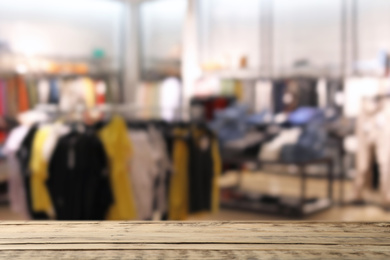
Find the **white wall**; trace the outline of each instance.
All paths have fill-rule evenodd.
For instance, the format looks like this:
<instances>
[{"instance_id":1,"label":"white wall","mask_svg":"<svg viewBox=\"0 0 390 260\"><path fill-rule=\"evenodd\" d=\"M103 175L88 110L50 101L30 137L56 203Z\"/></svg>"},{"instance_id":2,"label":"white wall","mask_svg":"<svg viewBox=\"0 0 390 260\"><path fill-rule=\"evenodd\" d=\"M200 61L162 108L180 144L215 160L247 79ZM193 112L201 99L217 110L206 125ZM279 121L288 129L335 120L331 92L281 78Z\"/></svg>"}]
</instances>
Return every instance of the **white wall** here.
<instances>
[{"instance_id":1,"label":"white wall","mask_svg":"<svg viewBox=\"0 0 390 260\"><path fill-rule=\"evenodd\" d=\"M157 70L165 66L169 66L176 63L179 70L180 68L178 63L181 59L182 41L183 30L185 19L187 4L186 0L154 0L141 2L139 10L140 14L139 26L140 30L139 32L141 65L143 70L150 71Z\"/></svg>"},{"instance_id":2,"label":"white wall","mask_svg":"<svg viewBox=\"0 0 390 260\"><path fill-rule=\"evenodd\" d=\"M312 65L319 67L331 67L337 69L340 65L340 38L341 33L340 29L341 13L341 0L336 0L274 0L274 58L274 68L276 72L282 69L292 67L295 61L302 59L308 59Z\"/></svg>"},{"instance_id":3,"label":"white wall","mask_svg":"<svg viewBox=\"0 0 390 260\"><path fill-rule=\"evenodd\" d=\"M200 42L201 62L209 62L211 61L228 63L233 68L242 55L248 57L248 68L259 68L261 56L260 50L261 42L260 21L261 17L260 6L260 0L199 0L200 28Z\"/></svg>"},{"instance_id":4,"label":"white wall","mask_svg":"<svg viewBox=\"0 0 390 260\"><path fill-rule=\"evenodd\" d=\"M224 56L236 61L240 55L247 55L249 59L249 68L266 67L270 64L260 64L263 56L269 55L260 53L267 39L262 39L262 22L264 15L262 9L271 2L273 6L274 29L272 42L274 71L278 74L282 69L291 68L295 61L302 59L309 59L314 66L330 66L337 69L340 63L340 38L341 0L275 0L269 1L263 0L200 0L201 28L200 48L203 61L213 59L217 60Z\"/></svg>"},{"instance_id":5,"label":"white wall","mask_svg":"<svg viewBox=\"0 0 390 260\"><path fill-rule=\"evenodd\" d=\"M359 20L358 27L359 31L358 54L360 60L368 60L376 58L379 51L384 50L390 52L390 1L386 0L360 0L359 3L358 14Z\"/></svg>"},{"instance_id":6,"label":"white wall","mask_svg":"<svg viewBox=\"0 0 390 260\"><path fill-rule=\"evenodd\" d=\"M107 57L116 58L120 56L120 47L121 29L123 18L123 4L119 1L107 0L0 0L0 41L8 43L13 51L24 54L31 54L60 57L91 57L92 51L96 48L103 49L106 53Z\"/></svg>"}]
</instances>

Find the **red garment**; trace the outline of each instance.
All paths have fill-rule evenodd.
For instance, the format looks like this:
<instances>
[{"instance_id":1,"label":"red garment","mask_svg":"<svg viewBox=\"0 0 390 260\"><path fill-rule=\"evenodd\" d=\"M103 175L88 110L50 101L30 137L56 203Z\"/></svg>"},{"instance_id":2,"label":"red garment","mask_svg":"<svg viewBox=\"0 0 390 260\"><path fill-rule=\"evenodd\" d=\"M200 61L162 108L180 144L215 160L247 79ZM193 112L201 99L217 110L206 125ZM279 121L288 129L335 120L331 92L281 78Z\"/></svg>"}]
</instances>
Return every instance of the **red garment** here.
<instances>
[{"instance_id":1,"label":"red garment","mask_svg":"<svg viewBox=\"0 0 390 260\"><path fill-rule=\"evenodd\" d=\"M4 90L3 92L3 88L7 87L2 83L4 82L0 81L0 117L4 116L5 115L4 106L3 102L5 102L5 98L7 98L3 96Z\"/></svg>"},{"instance_id":2,"label":"red garment","mask_svg":"<svg viewBox=\"0 0 390 260\"><path fill-rule=\"evenodd\" d=\"M228 101L226 97L215 97L213 98L212 98L207 101L206 102L206 117L209 121L214 120L216 111L219 110L226 108L228 105Z\"/></svg>"},{"instance_id":3,"label":"red garment","mask_svg":"<svg viewBox=\"0 0 390 260\"><path fill-rule=\"evenodd\" d=\"M18 106L17 89L16 87L14 78L11 78L7 80L6 88L7 92L7 116L12 117L10 118L15 118L17 115Z\"/></svg>"},{"instance_id":4,"label":"red garment","mask_svg":"<svg viewBox=\"0 0 390 260\"><path fill-rule=\"evenodd\" d=\"M213 103L214 110L216 110L225 109L228 105L228 100L224 97L220 98L216 98Z\"/></svg>"},{"instance_id":5,"label":"red garment","mask_svg":"<svg viewBox=\"0 0 390 260\"><path fill-rule=\"evenodd\" d=\"M29 110L29 102L27 88L26 84L23 78L17 76L16 81L18 92L18 112L24 112L28 110Z\"/></svg>"},{"instance_id":6,"label":"red garment","mask_svg":"<svg viewBox=\"0 0 390 260\"><path fill-rule=\"evenodd\" d=\"M107 87L104 82L100 81L99 81L95 83L96 102L96 105L100 105L105 104L106 100L106 98L105 96L107 91Z\"/></svg>"},{"instance_id":7,"label":"red garment","mask_svg":"<svg viewBox=\"0 0 390 260\"><path fill-rule=\"evenodd\" d=\"M0 144L3 144L5 141L6 137L6 133L4 131L0 131Z\"/></svg>"}]
</instances>

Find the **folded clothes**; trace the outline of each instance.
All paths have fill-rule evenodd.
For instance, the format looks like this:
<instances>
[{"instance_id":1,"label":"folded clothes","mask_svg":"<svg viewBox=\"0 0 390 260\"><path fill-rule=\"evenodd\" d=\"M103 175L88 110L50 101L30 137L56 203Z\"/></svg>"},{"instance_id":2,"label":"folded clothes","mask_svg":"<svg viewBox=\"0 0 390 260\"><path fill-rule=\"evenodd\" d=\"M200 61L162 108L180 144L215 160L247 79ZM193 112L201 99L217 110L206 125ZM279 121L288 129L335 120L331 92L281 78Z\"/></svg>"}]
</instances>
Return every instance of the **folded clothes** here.
<instances>
[{"instance_id":1,"label":"folded clothes","mask_svg":"<svg viewBox=\"0 0 390 260\"><path fill-rule=\"evenodd\" d=\"M323 111L317 108L309 107L302 107L300 108L299 108L293 112L288 116L288 122L294 125L301 125L306 124L314 120L320 120L324 118L324 114Z\"/></svg>"},{"instance_id":2,"label":"folded clothes","mask_svg":"<svg viewBox=\"0 0 390 260\"><path fill-rule=\"evenodd\" d=\"M305 126L301 135L299 138L298 142L284 145L280 154L280 160L287 162L299 162L317 159L324 157L327 143L327 134L326 130L321 122L315 121Z\"/></svg>"},{"instance_id":3,"label":"folded clothes","mask_svg":"<svg viewBox=\"0 0 390 260\"><path fill-rule=\"evenodd\" d=\"M247 134L242 138L235 140L227 142L225 146L226 148L238 150L243 150L247 148L257 144L263 141L265 137L265 136L263 133L259 132L250 132Z\"/></svg>"},{"instance_id":4,"label":"folded clothes","mask_svg":"<svg viewBox=\"0 0 390 260\"><path fill-rule=\"evenodd\" d=\"M244 137L246 132L248 128L245 122L245 119L247 111L247 107L240 105L235 105L226 109L216 112L215 117L217 118L209 125L217 134L220 139L221 143L224 143L231 140L235 140Z\"/></svg>"},{"instance_id":5,"label":"folded clothes","mask_svg":"<svg viewBox=\"0 0 390 260\"><path fill-rule=\"evenodd\" d=\"M261 160L270 160L272 161L279 160L281 151L283 147L283 146L296 144L298 142L299 138L301 135L302 131L300 128L296 127L297 128L286 129L282 130L280 134L274 139L270 142L264 145L261 150L259 156Z\"/></svg>"}]
</instances>

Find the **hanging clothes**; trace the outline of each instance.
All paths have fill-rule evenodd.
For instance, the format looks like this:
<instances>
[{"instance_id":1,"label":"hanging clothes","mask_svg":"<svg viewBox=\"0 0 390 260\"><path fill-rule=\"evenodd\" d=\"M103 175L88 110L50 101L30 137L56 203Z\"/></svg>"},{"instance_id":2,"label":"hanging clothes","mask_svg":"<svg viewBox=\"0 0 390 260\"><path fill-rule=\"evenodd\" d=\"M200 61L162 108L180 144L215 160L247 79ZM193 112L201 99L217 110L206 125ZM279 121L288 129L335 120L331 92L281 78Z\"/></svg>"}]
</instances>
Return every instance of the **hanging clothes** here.
<instances>
[{"instance_id":1,"label":"hanging clothes","mask_svg":"<svg viewBox=\"0 0 390 260\"><path fill-rule=\"evenodd\" d=\"M221 176L222 172L222 160L220 152L219 143L217 138L213 138L212 142L211 153L213 160L213 177L212 181L211 208L213 214L218 213L220 205L220 191L219 180Z\"/></svg>"},{"instance_id":2,"label":"hanging clothes","mask_svg":"<svg viewBox=\"0 0 390 260\"><path fill-rule=\"evenodd\" d=\"M15 81L14 78L12 78L7 80L7 101L6 99L7 105L7 115L12 118L16 118L16 117L18 113L18 99L17 86Z\"/></svg>"},{"instance_id":3,"label":"hanging clothes","mask_svg":"<svg viewBox=\"0 0 390 260\"><path fill-rule=\"evenodd\" d=\"M317 81L316 92L317 90L318 102L318 107L323 109L327 108L330 103L329 101L328 88L328 83L326 79L325 78L321 78Z\"/></svg>"},{"instance_id":4,"label":"hanging clothes","mask_svg":"<svg viewBox=\"0 0 390 260\"><path fill-rule=\"evenodd\" d=\"M37 220L45 220L49 218L46 213L41 211L39 212L35 212L32 207L31 186L31 175L30 162L32 155L32 149L35 137L39 127L35 126L31 127L26 136L23 140L17 153L17 158L19 162L21 174L23 179L26 197L28 212L32 219Z\"/></svg>"},{"instance_id":5,"label":"hanging clothes","mask_svg":"<svg viewBox=\"0 0 390 260\"><path fill-rule=\"evenodd\" d=\"M109 207L113 201L109 179L108 163L103 145L94 133L85 133L71 132L60 139L52 156L49 168L50 175L47 181L47 185L51 195L56 214L56 220L105 220Z\"/></svg>"},{"instance_id":6,"label":"hanging clothes","mask_svg":"<svg viewBox=\"0 0 390 260\"><path fill-rule=\"evenodd\" d=\"M301 79L293 80L297 82L298 86L298 107L308 106L309 107L317 107L318 105L318 100L317 85L318 81L317 79L309 78L299 78Z\"/></svg>"},{"instance_id":7,"label":"hanging clothes","mask_svg":"<svg viewBox=\"0 0 390 260\"><path fill-rule=\"evenodd\" d=\"M267 80L261 80L256 83L255 92L255 101L256 99L255 106L255 111L259 113L264 111L265 110L269 111L273 111L273 107L272 88L272 82Z\"/></svg>"},{"instance_id":8,"label":"hanging clothes","mask_svg":"<svg viewBox=\"0 0 390 260\"><path fill-rule=\"evenodd\" d=\"M17 153L20 148L23 141L30 129L29 127L25 126L20 126L13 129L10 134L4 146L3 152L6 156L7 160L8 184L8 197L10 204L11 210L16 213L18 213L26 219L26 220L31 218L28 210L27 201L27 196L25 191L24 182L21 171L20 165L17 157Z\"/></svg>"},{"instance_id":9,"label":"hanging clothes","mask_svg":"<svg viewBox=\"0 0 390 260\"><path fill-rule=\"evenodd\" d=\"M94 82L89 78L84 78L82 79L84 86L84 96L87 108L91 108L95 107L96 101L95 91Z\"/></svg>"},{"instance_id":10,"label":"hanging clothes","mask_svg":"<svg viewBox=\"0 0 390 260\"><path fill-rule=\"evenodd\" d=\"M29 110L30 106L29 104L27 87L25 82L23 78L21 77L16 77L15 81L17 86L18 98L18 112L24 112L28 110Z\"/></svg>"},{"instance_id":11,"label":"hanging clothes","mask_svg":"<svg viewBox=\"0 0 390 260\"><path fill-rule=\"evenodd\" d=\"M243 83L241 80L235 80L234 87L234 95L238 101L242 101L243 99L244 94Z\"/></svg>"},{"instance_id":12,"label":"hanging clothes","mask_svg":"<svg viewBox=\"0 0 390 260\"><path fill-rule=\"evenodd\" d=\"M43 79L39 81L38 85L38 89L39 103L42 104L46 104L49 102L50 92L50 82L47 80Z\"/></svg>"},{"instance_id":13,"label":"hanging clothes","mask_svg":"<svg viewBox=\"0 0 390 260\"><path fill-rule=\"evenodd\" d=\"M31 179L31 188L32 208L34 212L45 212L49 216L54 217L53 206L49 192L46 185L46 182L48 178L48 161L46 161L43 155L43 150L44 144L51 131L50 126L44 126L39 129L35 135L32 147L32 153L30 161Z\"/></svg>"},{"instance_id":14,"label":"hanging clothes","mask_svg":"<svg viewBox=\"0 0 390 260\"><path fill-rule=\"evenodd\" d=\"M158 178L157 157L153 150L154 148L150 145L149 137L146 131L132 130L129 133L129 137L133 146L137 148L133 150L132 158L130 162L131 166L129 174L129 178L133 187L135 203L136 201L138 219L143 220L151 220L153 216L154 192L154 185Z\"/></svg>"},{"instance_id":15,"label":"hanging clothes","mask_svg":"<svg viewBox=\"0 0 390 260\"><path fill-rule=\"evenodd\" d=\"M189 210L192 213L211 209L211 196L213 172L213 163L211 155L211 138L204 132L198 129L193 129L191 135L189 142L189 191L190 195Z\"/></svg>"},{"instance_id":16,"label":"hanging clothes","mask_svg":"<svg viewBox=\"0 0 390 260\"><path fill-rule=\"evenodd\" d=\"M59 140L64 136L70 133L72 128L60 122L56 122L51 126L50 131L44 143L42 150L44 159L49 163L51 159L55 149L57 146Z\"/></svg>"},{"instance_id":17,"label":"hanging clothes","mask_svg":"<svg viewBox=\"0 0 390 260\"><path fill-rule=\"evenodd\" d=\"M49 103L54 104L58 104L60 96L59 81L56 79L51 79L49 82L50 89L49 92Z\"/></svg>"},{"instance_id":18,"label":"hanging clothes","mask_svg":"<svg viewBox=\"0 0 390 260\"><path fill-rule=\"evenodd\" d=\"M189 151L188 146L185 139L188 134L187 130L180 129L176 129L174 132L175 138L173 146L173 173L170 184L169 199L169 211L168 215L170 220L183 220L187 219L189 210L189 192L188 173Z\"/></svg>"},{"instance_id":19,"label":"hanging clothes","mask_svg":"<svg viewBox=\"0 0 390 260\"><path fill-rule=\"evenodd\" d=\"M222 79L221 82L221 95L226 96L235 96L235 80L229 79Z\"/></svg>"},{"instance_id":20,"label":"hanging clothes","mask_svg":"<svg viewBox=\"0 0 390 260\"><path fill-rule=\"evenodd\" d=\"M379 164L380 180L380 189L384 206L389 207L390 205L390 159L389 161L390 147L388 141L390 137L390 125L386 122L390 121L390 100L384 100L377 103L367 98L362 100L362 106L357 123L357 135L358 139L357 160L357 174L355 178L355 184L354 199L359 200L363 199L363 192L368 179L372 172L372 166L375 160Z\"/></svg>"},{"instance_id":21,"label":"hanging clothes","mask_svg":"<svg viewBox=\"0 0 390 260\"><path fill-rule=\"evenodd\" d=\"M168 179L172 170L172 165L168 153L168 149L167 144L162 135L155 127L152 126L148 128L149 140L153 149L152 149L157 165L157 178L155 183L154 192L155 209L159 215L160 215L158 219L162 219L167 213L168 208L167 207L168 201L167 203Z\"/></svg>"},{"instance_id":22,"label":"hanging clothes","mask_svg":"<svg viewBox=\"0 0 390 260\"><path fill-rule=\"evenodd\" d=\"M361 110L362 106L361 102L364 97L372 97L376 95L384 94L389 93L390 89L390 79L386 78L382 79L373 77L363 77L365 78L357 77L355 77L345 79L344 88L344 94L343 103L344 105L343 110L345 117L358 117Z\"/></svg>"},{"instance_id":23,"label":"hanging clothes","mask_svg":"<svg viewBox=\"0 0 390 260\"><path fill-rule=\"evenodd\" d=\"M30 108L31 109L35 108L35 107L39 102L38 94L38 90L36 85L37 83L33 81L35 80L29 79L26 82L27 91L28 93L28 97Z\"/></svg>"},{"instance_id":24,"label":"hanging clothes","mask_svg":"<svg viewBox=\"0 0 390 260\"><path fill-rule=\"evenodd\" d=\"M83 80L81 79L71 79L67 80L64 80L59 83L60 89L60 96L59 105L61 110L64 111L72 111L78 105L83 104L85 103L84 94L84 87Z\"/></svg>"},{"instance_id":25,"label":"hanging clothes","mask_svg":"<svg viewBox=\"0 0 390 260\"><path fill-rule=\"evenodd\" d=\"M4 117L6 115L5 102L6 97L5 95L4 86L2 81L0 81L0 118ZM1 144L5 141L6 137L6 133L4 131L0 130L0 144Z\"/></svg>"},{"instance_id":26,"label":"hanging clothes","mask_svg":"<svg viewBox=\"0 0 390 260\"><path fill-rule=\"evenodd\" d=\"M119 83L117 78L115 77L110 77L107 83L109 92L110 99L112 103L119 103L121 100L121 93Z\"/></svg>"},{"instance_id":27,"label":"hanging clothes","mask_svg":"<svg viewBox=\"0 0 390 260\"><path fill-rule=\"evenodd\" d=\"M105 79L107 80L104 80L103 82L106 86L106 93L105 98L106 102L110 104L114 104L115 103L114 100L114 94L112 88L113 87L109 84L109 80Z\"/></svg>"},{"instance_id":28,"label":"hanging clothes","mask_svg":"<svg viewBox=\"0 0 390 260\"><path fill-rule=\"evenodd\" d=\"M273 102L272 102L274 106L273 109L274 114L277 114L284 111L284 107L285 107L283 98L286 88L287 88L286 83L284 80L277 80L273 82L272 95Z\"/></svg>"},{"instance_id":29,"label":"hanging clothes","mask_svg":"<svg viewBox=\"0 0 390 260\"><path fill-rule=\"evenodd\" d=\"M169 78L164 80L158 88L160 90L159 97L160 97L157 106L160 106L162 109L161 114L161 118L166 119L164 120L170 121L174 120L177 115L177 111L180 106L181 101L180 98L182 88L180 83L177 78Z\"/></svg>"},{"instance_id":30,"label":"hanging clothes","mask_svg":"<svg viewBox=\"0 0 390 260\"><path fill-rule=\"evenodd\" d=\"M108 216L108 220L128 220L135 219L137 215L133 196L132 185L128 185L131 183L128 177L128 162L132 154L132 146L127 134L126 123L119 116L114 116L109 123L104 128L99 131L99 136L105 148L108 157L110 168L110 181L112 186L114 201L113 207L111 206Z\"/></svg>"},{"instance_id":31,"label":"hanging clothes","mask_svg":"<svg viewBox=\"0 0 390 260\"><path fill-rule=\"evenodd\" d=\"M4 82L1 79L0 81L0 117L4 117L6 114L6 109L5 104L6 106L5 99L6 99L5 86Z\"/></svg>"},{"instance_id":32,"label":"hanging clothes","mask_svg":"<svg viewBox=\"0 0 390 260\"><path fill-rule=\"evenodd\" d=\"M102 105L106 103L106 99L107 87L105 82L103 81L97 81L95 85L96 104L98 105Z\"/></svg>"},{"instance_id":33,"label":"hanging clothes","mask_svg":"<svg viewBox=\"0 0 390 260\"><path fill-rule=\"evenodd\" d=\"M216 203L217 203L216 193L214 190L217 184L217 180L220 174L221 164L218 148L216 142L216 137L206 129L194 127L191 132L191 137L189 141L189 188L189 209L190 213L206 211L217 211Z\"/></svg>"}]
</instances>

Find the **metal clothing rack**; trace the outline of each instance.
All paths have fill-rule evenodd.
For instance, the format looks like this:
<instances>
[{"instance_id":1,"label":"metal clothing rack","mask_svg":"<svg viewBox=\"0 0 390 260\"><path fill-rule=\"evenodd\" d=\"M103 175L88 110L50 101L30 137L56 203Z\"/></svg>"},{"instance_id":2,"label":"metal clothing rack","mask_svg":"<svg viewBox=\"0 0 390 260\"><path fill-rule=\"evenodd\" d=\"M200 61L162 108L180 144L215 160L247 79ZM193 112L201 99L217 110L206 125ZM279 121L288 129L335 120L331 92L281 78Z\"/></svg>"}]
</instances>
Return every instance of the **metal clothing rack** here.
<instances>
[{"instance_id":1,"label":"metal clothing rack","mask_svg":"<svg viewBox=\"0 0 390 260\"><path fill-rule=\"evenodd\" d=\"M296 217L301 217L321 211L329 208L334 204L333 193L334 188L333 161L329 158L322 158L320 159L301 162L288 163L280 161L264 161L256 159L252 160L244 159L237 159L228 162L239 163L239 164L248 163L252 163L256 165L255 170L259 170L266 165L292 165L297 166L299 170L296 176L300 178L301 182L300 187L300 195L298 199L294 200L280 196L279 198L279 202L273 203L262 202L260 199L267 196L266 194L257 194L259 199L256 201L247 201L221 200L222 207L254 211L258 212L280 214ZM320 199L316 198L314 201L308 200L306 195L307 183L307 178L317 177L321 177L316 175L308 175L305 168L310 165L317 165L322 164L326 165L328 170L326 177L328 182L327 185L327 198ZM243 193L240 191L243 175L240 171L238 181L236 187L230 188L232 192ZM292 176L290 173L273 173L271 174L287 175ZM250 196L254 196L252 192Z\"/></svg>"}]
</instances>

